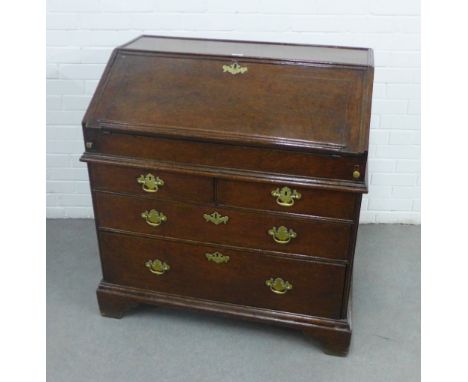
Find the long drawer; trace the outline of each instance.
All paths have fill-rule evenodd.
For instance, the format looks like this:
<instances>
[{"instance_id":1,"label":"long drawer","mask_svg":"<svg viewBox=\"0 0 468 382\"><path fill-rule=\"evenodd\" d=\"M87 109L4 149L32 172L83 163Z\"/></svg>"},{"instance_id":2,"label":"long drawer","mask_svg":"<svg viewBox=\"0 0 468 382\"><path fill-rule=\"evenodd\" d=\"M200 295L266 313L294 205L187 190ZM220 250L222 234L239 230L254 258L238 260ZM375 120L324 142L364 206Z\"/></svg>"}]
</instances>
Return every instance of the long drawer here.
<instances>
[{"instance_id":1,"label":"long drawer","mask_svg":"<svg viewBox=\"0 0 468 382\"><path fill-rule=\"evenodd\" d=\"M100 232L101 253L104 280L113 283L192 297L289 312L339 319L346 266L293 259L286 259L275 256L230 250L210 246L196 245Z\"/></svg>"},{"instance_id":2,"label":"long drawer","mask_svg":"<svg viewBox=\"0 0 468 382\"><path fill-rule=\"evenodd\" d=\"M164 200L156 200L99 192L94 192L98 226L140 233L198 241L225 244L274 251L294 253L334 259L347 259L352 224L305 218L265 212L260 212L231 208L223 208L210 205L200 205Z\"/></svg>"}]
</instances>

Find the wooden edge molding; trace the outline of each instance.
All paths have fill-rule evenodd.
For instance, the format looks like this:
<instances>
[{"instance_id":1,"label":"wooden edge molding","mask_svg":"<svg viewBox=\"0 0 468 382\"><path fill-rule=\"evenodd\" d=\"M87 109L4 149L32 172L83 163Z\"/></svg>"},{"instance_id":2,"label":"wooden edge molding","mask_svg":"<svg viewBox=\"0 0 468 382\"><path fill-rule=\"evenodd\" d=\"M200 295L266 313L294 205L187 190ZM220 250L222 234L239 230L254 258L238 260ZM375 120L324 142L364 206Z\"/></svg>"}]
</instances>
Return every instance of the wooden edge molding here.
<instances>
[{"instance_id":1,"label":"wooden edge molding","mask_svg":"<svg viewBox=\"0 0 468 382\"><path fill-rule=\"evenodd\" d=\"M287 147L292 150L297 150L308 149L318 153L329 152L335 154L344 153L345 145L333 143L317 142L288 138L273 138L260 136L240 134L233 132L229 133L225 132L221 134L211 130L193 129L184 127L155 125L131 124L108 120L100 120L97 127L103 131L117 133L125 133L132 132L139 135L178 138L182 137L208 141L235 144L244 144L248 142L253 146L277 148L283 149ZM360 153L348 153L358 155Z\"/></svg>"},{"instance_id":2,"label":"wooden edge molding","mask_svg":"<svg viewBox=\"0 0 468 382\"><path fill-rule=\"evenodd\" d=\"M292 219L300 221L310 221L320 223L338 224L339 225L353 226L355 220L314 215L303 213L296 213L280 211L242 207L226 204L209 202L189 201L171 200L171 203L179 205L187 205L201 207L209 209L220 207L231 211L244 212L256 215L266 216L275 216L279 218L283 218ZM129 197L133 199L148 200L155 200L145 195L138 195L127 192L119 192L96 188L92 188L92 192L96 192L99 195L105 195ZM162 198L159 200L167 200L169 199Z\"/></svg>"},{"instance_id":3,"label":"wooden edge molding","mask_svg":"<svg viewBox=\"0 0 468 382\"><path fill-rule=\"evenodd\" d=\"M271 310L267 309L206 300L190 297L174 295L166 293L152 291L131 287L126 287L106 282L102 280L97 289L97 294L105 294L116 297L120 297L130 303L145 303L155 305L160 305L177 307L223 314L251 320L271 323L303 330L306 329L318 329L331 330L350 334L351 328L347 320L340 320L315 317L299 314Z\"/></svg>"},{"instance_id":4,"label":"wooden edge molding","mask_svg":"<svg viewBox=\"0 0 468 382\"><path fill-rule=\"evenodd\" d=\"M250 321L261 322L301 330L306 337L319 344L324 352L331 355L344 356L348 353L352 333L350 323L346 320L337 320L314 317L260 308L225 303L150 291L131 287L125 287L101 281L96 292L101 314L106 317L120 318L128 311L140 304L148 304L158 306L164 306L187 309L197 311L214 313L219 315L238 318Z\"/></svg>"},{"instance_id":5,"label":"wooden edge molding","mask_svg":"<svg viewBox=\"0 0 468 382\"><path fill-rule=\"evenodd\" d=\"M291 177L284 175L273 173L260 172L245 170L221 168L215 168L207 166L179 164L178 163L158 161L114 156L110 155L96 154L86 152L80 157L80 161L88 163L92 163L112 165L127 167L133 167L176 172L195 175L246 181L251 182L284 183L310 188L359 193L368 193L367 183L334 179L301 177L297 176Z\"/></svg>"},{"instance_id":6,"label":"wooden edge molding","mask_svg":"<svg viewBox=\"0 0 468 382\"><path fill-rule=\"evenodd\" d=\"M128 231L119 229L97 226L97 232L110 233L108 234L123 235L133 237L140 237L148 239L159 240L194 245L194 246L201 245L215 249L224 248L230 250L241 252L247 252L261 256L267 256L276 258L280 258L298 260L308 262L346 267L349 263L348 259L339 259L327 258L290 252L282 252L271 250L258 249L249 247L242 247L237 245L213 243L211 242L200 242L193 240L145 233Z\"/></svg>"},{"instance_id":7,"label":"wooden edge molding","mask_svg":"<svg viewBox=\"0 0 468 382\"><path fill-rule=\"evenodd\" d=\"M168 52L163 50L155 51L142 49L128 48L134 42L142 38L150 38L167 39L205 41L251 44L269 45L297 47L310 47L329 48L351 50L368 51L368 57L367 65L346 63L337 63L321 60L297 60L284 58L280 59L271 58L264 56L243 55L241 59L246 59L264 62L273 61L297 63L313 65L320 64L342 67L359 68L365 68L373 65L372 49L363 47L329 45L325 44L311 44L287 42L264 41L252 40L230 39L217 39L193 37L155 35L143 34L117 47L119 51L128 52L167 54L175 54L178 52ZM200 56L204 58L208 57L225 58L232 58L235 56L223 54L207 54L187 53L179 52L178 55Z\"/></svg>"}]
</instances>

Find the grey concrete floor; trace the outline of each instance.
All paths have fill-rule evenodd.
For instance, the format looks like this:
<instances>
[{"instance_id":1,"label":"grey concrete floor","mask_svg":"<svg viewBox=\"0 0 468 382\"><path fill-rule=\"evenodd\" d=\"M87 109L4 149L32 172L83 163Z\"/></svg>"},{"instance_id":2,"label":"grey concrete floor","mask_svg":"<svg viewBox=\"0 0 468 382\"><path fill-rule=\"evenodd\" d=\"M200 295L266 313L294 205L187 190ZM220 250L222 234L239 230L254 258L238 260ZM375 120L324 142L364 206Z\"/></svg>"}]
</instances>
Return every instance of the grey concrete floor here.
<instances>
[{"instance_id":1,"label":"grey concrete floor","mask_svg":"<svg viewBox=\"0 0 468 382\"><path fill-rule=\"evenodd\" d=\"M96 382L185 381L248 381L302 381L411 382L420 380L420 227L400 225L364 225L360 227L355 262L353 301L353 335L350 353L346 358L327 356L296 331L210 315L163 308L144 307L136 309L120 320L100 316L95 296L95 289L101 277L96 238L93 220L49 220L47 226L47 382L91 381Z\"/></svg>"}]
</instances>

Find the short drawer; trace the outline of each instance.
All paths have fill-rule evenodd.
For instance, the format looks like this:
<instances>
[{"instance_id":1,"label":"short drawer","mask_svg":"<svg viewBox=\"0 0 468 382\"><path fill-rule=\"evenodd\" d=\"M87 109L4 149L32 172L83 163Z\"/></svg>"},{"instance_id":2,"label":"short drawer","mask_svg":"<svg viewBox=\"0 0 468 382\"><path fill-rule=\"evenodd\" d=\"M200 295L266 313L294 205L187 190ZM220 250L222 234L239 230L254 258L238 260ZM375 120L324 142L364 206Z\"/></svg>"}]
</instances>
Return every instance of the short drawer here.
<instances>
[{"instance_id":1,"label":"short drawer","mask_svg":"<svg viewBox=\"0 0 468 382\"><path fill-rule=\"evenodd\" d=\"M93 189L106 191L127 193L155 198L201 202L211 202L213 199L213 179L209 178L157 170L149 169L97 164L90 164L90 171Z\"/></svg>"},{"instance_id":2,"label":"short drawer","mask_svg":"<svg viewBox=\"0 0 468 382\"><path fill-rule=\"evenodd\" d=\"M242 207L313 215L327 217L353 220L355 211L356 194L343 192L297 187L292 185L282 184L259 183L236 181L221 179L217 183L217 201L222 204Z\"/></svg>"},{"instance_id":3,"label":"short drawer","mask_svg":"<svg viewBox=\"0 0 468 382\"><path fill-rule=\"evenodd\" d=\"M221 247L197 245L108 233L100 232L101 255L104 280L113 283L179 295L288 312L333 318L339 318L341 307L346 266L342 265L326 264L317 262L283 258L266 254L258 254L226 249Z\"/></svg>"},{"instance_id":4,"label":"short drawer","mask_svg":"<svg viewBox=\"0 0 468 382\"><path fill-rule=\"evenodd\" d=\"M250 211L241 209L216 207L212 205L200 205L164 200L150 200L142 198L124 196L99 192L95 192L95 200L98 225L105 228L111 228L125 231L204 242L215 243L274 251L301 254L336 259L347 259L352 223L334 222L317 219L292 217L276 213Z\"/></svg>"}]
</instances>

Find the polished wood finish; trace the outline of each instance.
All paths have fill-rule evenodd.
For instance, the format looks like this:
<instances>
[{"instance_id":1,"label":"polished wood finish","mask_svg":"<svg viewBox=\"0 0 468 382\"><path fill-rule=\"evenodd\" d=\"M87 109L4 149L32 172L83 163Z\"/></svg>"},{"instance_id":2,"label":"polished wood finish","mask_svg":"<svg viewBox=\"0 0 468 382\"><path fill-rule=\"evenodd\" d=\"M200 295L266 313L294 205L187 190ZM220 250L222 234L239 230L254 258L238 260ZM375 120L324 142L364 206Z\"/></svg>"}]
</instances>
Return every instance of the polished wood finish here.
<instances>
[{"instance_id":1,"label":"polished wood finish","mask_svg":"<svg viewBox=\"0 0 468 382\"><path fill-rule=\"evenodd\" d=\"M190 244L103 232L99 233L104 279L112 283L191 297L231 303L330 318L339 318L344 283L345 265L339 264L328 264L300 259L285 259L279 256L265 253L245 252L225 248L221 246L206 246L202 244ZM273 277L280 277L292 283L293 289L282 295L274 294L264 282ZM162 275L154 275L145 266L145 261L157 259L168 263L171 269ZM208 261L205 254L217 251L230 258L227 263L218 264Z\"/></svg>"},{"instance_id":2,"label":"polished wood finish","mask_svg":"<svg viewBox=\"0 0 468 382\"><path fill-rule=\"evenodd\" d=\"M202 134L217 137L229 135L241 139L247 136L251 141L268 142L276 141L279 133L283 142L313 142L318 145L350 150L359 147L361 116L364 71L345 69L338 71L325 67L267 64L238 61L240 65L245 65L249 71L237 77L223 71L221 67L230 61L222 60L201 60L194 58L172 58L155 54L150 56L136 53L122 52L116 56L112 72L94 112L107 121L123 121L134 126L155 126L168 127L177 126L179 130L185 130L194 136ZM132 66L132 71L128 72L128 61Z\"/></svg>"},{"instance_id":3,"label":"polished wood finish","mask_svg":"<svg viewBox=\"0 0 468 382\"><path fill-rule=\"evenodd\" d=\"M134 308L139 304L133 299L120 296L116 295L109 295L102 293L98 288L97 293L97 297L100 311L103 316L115 318L122 318L125 313Z\"/></svg>"},{"instance_id":4,"label":"polished wood finish","mask_svg":"<svg viewBox=\"0 0 468 382\"><path fill-rule=\"evenodd\" d=\"M319 329L316 327L309 327L311 328L304 329L303 333L314 342L319 342L322 347L324 352L330 355L345 356L348 354L351 338L351 331L349 328L345 328L342 330L336 328L334 329Z\"/></svg>"},{"instance_id":5,"label":"polished wood finish","mask_svg":"<svg viewBox=\"0 0 468 382\"><path fill-rule=\"evenodd\" d=\"M105 125L98 132L91 129L85 130L86 140L93 142L94 148L89 151L115 156L121 156L187 164L197 163L197 165L293 175L320 178L340 179L358 183L353 177L353 170L358 166L362 176L365 172L366 155L360 156L339 154L327 155L311 152L300 152L288 150L268 149L261 147L253 147L249 149L245 146L221 144L186 140L178 140L159 137L150 137L139 135L131 135L127 133L120 133L122 126L115 125L111 128ZM363 176L358 179L362 184Z\"/></svg>"},{"instance_id":6,"label":"polished wood finish","mask_svg":"<svg viewBox=\"0 0 468 382\"><path fill-rule=\"evenodd\" d=\"M202 39L145 35L121 46L124 50L155 52L178 54L187 54L193 56L205 55L210 56L254 57L260 59L268 59L291 62L306 62L327 64L332 63L346 65L371 66L373 62L372 50L364 48L293 44L289 43L271 43L248 41L214 40L207 41Z\"/></svg>"},{"instance_id":7,"label":"polished wood finish","mask_svg":"<svg viewBox=\"0 0 468 382\"><path fill-rule=\"evenodd\" d=\"M96 164L115 165L158 171L167 171L184 174L200 176L209 176L218 179L236 180L256 183L260 182L276 185L284 183L316 189L329 190L359 194L367 192L367 185L365 179L358 181L352 181L337 179L332 179L309 177L295 175L253 171L236 168L219 167L199 165L195 163L182 163L154 160L142 158L116 156L96 152L85 152L79 160L86 162L92 165Z\"/></svg>"},{"instance_id":8,"label":"polished wood finish","mask_svg":"<svg viewBox=\"0 0 468 382\"><path fill-rule=\"evenodd\" d=\"M280 183L275 184L265 183L242 182L222 179L217 182L217 201L221 204L232 206L236 206L254 209L262 209L281 212L303 214L341 219L352 220L355 214L355 195L351 193L327 191L296 186L292 184ZM292 206L283 206L277 203L276 198L271 193L274 189L287 187L300 193L301 198L295 201Z\"/></svg>"},{"instance_id":9,"label":"polished wood finish","mask_svg":"<svg viewBox=\"0 0 468 382\"><path fill-rule=\"evenodd\" d=\"M212 312L299 329L323 346L325 352L340 355L347 354L351 337L350 321L352 269L362 193L367 191L366 170L373 74L373 57L370 49L142 36L114 51L82 122L86 148L82 160L88 163L103 274L97 293L101 314L118 318L128 310L142 303ZM291 206L280 205L271 191L287 187L301 194ZM291 241L283 244L274 241L268 230L281 225L295 231ZM137 178L149 173L165 182L154 192L146 192ZM166 217L159 226L149 225L141 213L155 209ZM148 267L148 260L166 263L163 274L154 274ZM215 212L227 218L216 224L203 217ZM229 67L244 67L242 74L230 74ZM205 255L214 253L225 261L218 263Z\"/></svg>"},{"instance_id":10,"label":"polished wood finish","mask_svg":"<svg viewBox=\"0 0 468 382\"><path fill-rule=\"evenodd\" d=\"M120 166L95 165L90 168L92 182L96 190L113 192L126 193L142 197L147 197L152 199L189 201L202 203L212 201L214 189L214 182L213 178L185 175L172 172L143 168L131 168ZM148 173L158 177L164 181L164 185L159 187L156 192L145 192L141 184L137 183L137 178Z\"/></svg>"},{"instance_id":11,"label":"polished wood finish","mask_svg":"<svg viewBox=\"0 0 468 382\"><path fill-rule=\"evenodd\" d=\"M307 337L311 337L320 343L326 353L333 355L346 355L351 337L351 325L346 319L329 319L289 312L277 311L255 307L227 303L153 291L146 289L124 286L101 281L97 290L99 303L104 302L104 306L100 306L102 315L108 316L110 312L116 319L132 307L126 302L131 301L136 305L140 303L201 311L221 314L242 319L289 327L302 330ZM122 305L118 306L115 302L122 299ZM118 313L119 306L124 310ZM102 309L112 309L108 312Z\"/></svg>"},{"instance_id":12,"label":"polished wood finish","mask_svg":"<svg viewBox=\"0 0 468 382\"><path fill-rule=\"evenodd\" d=\"M350 239L352 224L347 222L339 222L306 217L253 211L230 208L222 208L212 205L199 205L169 201L153 202L146 199L99 192L95 192L95 199L99 227L108 228L136 233L142 233L157 236L177 238L195 241L234 245L250 248L258 248L263 250L298 253L325 258L346 259ZM268 233L269 228L284 226L292 229L298 234L289 244L277 244ZM167 217L167 221L156 227L147 224L141 213L152 209L161 212ZM216 212L229 218L228 223L216 225L204 219L203 214L211 214Z\"/></svg>"}]
</instances>

